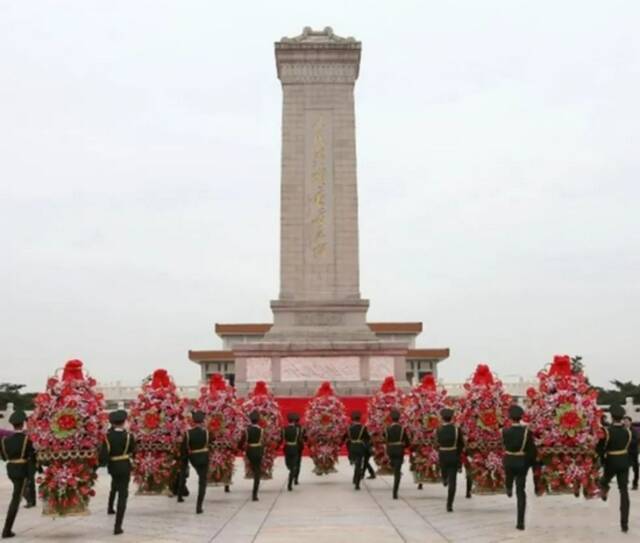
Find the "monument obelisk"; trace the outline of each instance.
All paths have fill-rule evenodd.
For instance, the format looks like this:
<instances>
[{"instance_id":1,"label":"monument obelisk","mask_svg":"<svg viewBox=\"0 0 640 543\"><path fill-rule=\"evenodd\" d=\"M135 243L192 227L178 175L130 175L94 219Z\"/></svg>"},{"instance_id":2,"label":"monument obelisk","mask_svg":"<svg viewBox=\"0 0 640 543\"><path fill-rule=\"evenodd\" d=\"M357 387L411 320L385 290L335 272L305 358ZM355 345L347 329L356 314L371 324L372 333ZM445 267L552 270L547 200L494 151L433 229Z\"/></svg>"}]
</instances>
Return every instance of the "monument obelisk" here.
<instances>
[{"instance_id":1,"label":"monument obelisk","mask_svg":"<svg viewBox=\"0 0 640 543\"><path fill-rule=\"evenodd\" d=\"M297 382L308 388L324 380L332 380L338 389L352 390L354 386L381 380L387 375L393 375L400 381L405 381L405 360L407 344L379 340L366 324L367 300L361 298L359 284L358 214L354 98L354 86L359 74L361 43L352 38L340 38L328 27L321 31L314 31L307 27L299 37L285 38L275 44L276 65L283 92L281 186L280 273L280 297L270 303L275 320L272 327L260 341L233 345L237 384L264 379L291 394Z\"/></svg>"},{"instance_id":2,"label":"monument obelisk","mask_svg":"<svg viewBox=\"0 0 640 543\"><path fill-rule=\"evenodd\" d=\"M329 27L319 33L305 27L302 35L294 38L284 38L275 44L277 71L283 90L280 260L280 297L271 303L274 316L274 326L266 336L266 340L308 338L338 340L375 340L375 336L366 325L367 300L361 299L359 290L358 219L354 95L354 87L359 71L361 44L352 38L339 38Z\"/></svg>"}]
</instances>

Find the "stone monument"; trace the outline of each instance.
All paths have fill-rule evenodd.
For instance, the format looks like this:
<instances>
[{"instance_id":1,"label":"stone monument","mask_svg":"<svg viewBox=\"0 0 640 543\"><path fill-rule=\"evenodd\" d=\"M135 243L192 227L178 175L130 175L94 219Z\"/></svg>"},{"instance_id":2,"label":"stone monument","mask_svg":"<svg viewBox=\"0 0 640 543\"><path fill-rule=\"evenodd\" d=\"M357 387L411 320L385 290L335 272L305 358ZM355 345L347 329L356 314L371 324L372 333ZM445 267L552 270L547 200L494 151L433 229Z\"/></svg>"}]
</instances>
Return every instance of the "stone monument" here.
<instances>
[{"instance_id":1,"label":"stone monument","mask_svg":"<svg viewBox=\"0 0 640 543\"><path fill-rule=\"evenodd\" d=\"M262 379L296 394L297 383L311 388L323 380L332 380L338 391L351 390L358 384L361 392L367 392L388 375L394 375L397 381L406 383L406 360L409 342L384 340L373 332L366 319L369 302L361 297L359 284L358 210L354 97L354 86L359 74L361 43L352 38L338 37L329 27L315 32L308 27L297 37L283 38L275 44L276 67L283 94L281 182L280 263L280 298L271 302L274 320L262 335L232 344L235 381L240 391L246 384ZM203 363L203 358L190 352L190 359Z\"/></svg>"}]
</instances>

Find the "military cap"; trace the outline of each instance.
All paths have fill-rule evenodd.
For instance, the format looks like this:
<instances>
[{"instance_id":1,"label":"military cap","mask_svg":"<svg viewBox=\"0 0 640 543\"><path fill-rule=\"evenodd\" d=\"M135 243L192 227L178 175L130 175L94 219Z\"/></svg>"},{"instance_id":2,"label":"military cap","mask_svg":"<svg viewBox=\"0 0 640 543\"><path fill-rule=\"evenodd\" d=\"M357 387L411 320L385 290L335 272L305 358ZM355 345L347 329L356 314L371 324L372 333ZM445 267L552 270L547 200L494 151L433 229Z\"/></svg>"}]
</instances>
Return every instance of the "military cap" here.
<instances>
[{"instance_id":1,"label":"military cap","mask_svg":"<svg viewBox=\"0 0 640 543\"><path fill-rule=\"evenodd\" d=\"M624 417L625 413L626 413L624 408L622 406L618 405L612 405L609 410L611 415L612 419L616 420L620 420Z\"/></svg>"},{"instance_id":2,"label":"military cap","mask_svg":"<svg viewBox=\"0 0 640 543\"><path fill-rule=\"evenodd\" d=\"M524 411L521 406L514 404L509 407L508 415L510 419L517 421L521 420L524 414Z\"/></svg>"},{"instance_id":3,"label":"military cap","mask_svg":"<svg viewBox=\"0 0 640 543\"><path fill-rule=\"evenodd\" d=\"M192 412L192 418L193 422L197 423L201 423L203 422L205 418L205 414L202 410L197 410Z\"/></svg>"},{"instance_id":4,"label":"military cap","mask_svg":"<svg viewBox=\"0 0 640 543\"><path fill-rule=\"evenodd\" d=\"M249 414L249 418L252 423L255 424L259 421L260 417L260 414L256 409Z\"/></svg>"},{"instance_id":5,"label":"military cap","mask_svg":"<svg viewBox=\"0 0 640 543\"><path fill-rule=\"evenodd\" d=\"M361 418L361 412L357 410L355 410L351 412L351 419L355 421L359 421Z\"/></svg>"},{"instance_id":6,"label":"military cap","mask_svg":"<svg viewBox=\"0 0 640 543\"><path fill-rule=\"evenodd\" d=\"M287 416L287 420L290 422L295 422L297 419L297 414L293 412L289 412Z\"/></svg>"},{"instance_id":7,"label":"military cap","mask_svg":"<svg viewBox=\"0 0 640 543\"><path fill-rule=\"evenodd\" d=\"M441 409L440 414L441 418L448 421L452 419L454 415L454 411L452 409L448 408L445 408Z\"/></svg>"},{"instance_id":8,"label":"military cap","mask_svg":"<svg viewBox=\"0 0 640 543\"><path fill-rule=\"evenodd\" d=\"M27 418L25 412L21 410L17 410L12 413L9 419L10 424L14 426L20 426L24 424Z\"/></svg>"},{"instance_id":9,"label":"military cap","mask_svg":"<svg viewBox=\"0 0 640 543\"><path fill-rule=\"evenodd\" d=\"M390 416L393 421L398 421L400 418L400 413L398 410L394 409L390 411Z\"/></svg>"},{"instance_id":10,"label":"military cap","mask_svg":"<svg viewBox=\"0 0 640 543\"><path fill-rule=\"evenodd\" d=\"M127 412L124 410L118 410L111 412L109 415L109 422L112 424L119 424L124 423L127 417Z\"/></svg>"}]
</instances>

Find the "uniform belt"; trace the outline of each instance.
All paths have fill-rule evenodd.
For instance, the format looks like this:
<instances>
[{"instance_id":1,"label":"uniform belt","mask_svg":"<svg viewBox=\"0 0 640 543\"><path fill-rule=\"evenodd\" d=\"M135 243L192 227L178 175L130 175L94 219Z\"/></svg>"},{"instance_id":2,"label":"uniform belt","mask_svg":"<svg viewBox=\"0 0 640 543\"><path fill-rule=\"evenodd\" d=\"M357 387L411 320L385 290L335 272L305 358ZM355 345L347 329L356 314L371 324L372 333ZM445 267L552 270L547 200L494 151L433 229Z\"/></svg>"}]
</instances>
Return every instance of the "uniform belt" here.
<instances>
[{"instance_id":1,"label":"uniform belt","mask_svg":"<svg viewBox=\"0 0 640 543\"><path fill-rule=\"evenodd\" d=\"M452 446L450 447L439 447L439 451L456 451L457 449L457 447L456 446Z\"/></svg>"},{"instance_id":2,"label":"uniform belt","mask_svg":"<svg viewBox=\"0 0 640 543\"><path fill-rule=\"evenodd\" d=\"M628 454L628 449L621 449L623 450L607 451L606 455L620 456L623 455Z\"/></svg>"},{"instance_id":3,"label":"uniform belt","mask_svg":"<svg viewBox=\"0 0 640 543\"><path fill-rule=\"evenodd\" d=\"M350 443L353 444L359 444L363 443L363 440L351 440Z\"/></svg>"},{"instance_id":4,"label":"uniform belt","mask_svg":"<svg viewBox=\"0 0 640 543\"><path fill-rule=\"evenodd\" d=\"M511 452L513 451L505 451L505 454L511 456L525 456L525 452L519 451Z\"/></svg>"},{"instance_id":5,"label":"uniform belt","mask_svg":"<svg viewBox=\"0 0 640 543\"><path fill-rule=\"evenodd\" d=\"M113 462L115 461L118 461L129 460L130 456L129 454L122 454L124 455L113 456L108 459Z\"/></svg>"},{"instance_id":6,"label":"uniform belt","mask_svg":"<svg viewBox=\"0 0 640 543\"><path fill-rule=\"evenodd\" d=\"M298 445L298 442L296 441L287 441L284 443L288 446L294 446Z\"/></svg>"},{"instance_id":7,"label":"uniform belt","mask_svg":"<svg viewBox=\"0 0 640 543\"><path fill-rule=\"evenodd\" d=\"M261 447L262 445L262 443L252 443L248 444L248 447Z\"/></svg>"},{"instance_id":8,"label":"uniform belt","mask_svg":"<svg viewBox=\"0 0 640 543\"><path fill-rule=\"evenodd\" d=\"M389 446L394 446L401 445L405 444L401 441L396 441L398 442L390 442L386 444Z\"/></svg>"},{"instance_id":9,"label":"uniform belt","mask_svg":"<svg viewBox=\"0 0 640 543\"><path fill-rule=\"evenodd\" d=\"M24 459L14 459L12 460L8 460L7 463L10 464L26 464L28 460Z\"/></svg>"},{"instance_id":10,"label":"uniform belt","mask_svg":"<svg viewBox=\"0 0 640 543\"><path fill-rule=\"evenodd\" d=\"M209 448L207 447L203 447L205 448L195 449L190 451L190 454L200 453L209 452Z\"/></svg>"}]
</instances>

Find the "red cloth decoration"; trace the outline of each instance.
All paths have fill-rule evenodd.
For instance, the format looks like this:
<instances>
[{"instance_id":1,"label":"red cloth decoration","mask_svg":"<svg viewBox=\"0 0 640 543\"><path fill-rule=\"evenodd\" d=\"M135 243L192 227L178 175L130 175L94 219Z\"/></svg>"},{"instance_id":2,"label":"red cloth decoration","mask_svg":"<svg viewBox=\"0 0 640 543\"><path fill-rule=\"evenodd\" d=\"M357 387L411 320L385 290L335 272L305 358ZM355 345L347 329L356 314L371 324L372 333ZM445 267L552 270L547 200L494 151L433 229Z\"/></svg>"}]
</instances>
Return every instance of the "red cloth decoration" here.
<instances>
[{"instance_id":1,"label":"red cloth decoration","mask_svg":"<svg viewBox=\"0 0 640 543\"><path fill-rule=\"evenodd\" d=\"M166 388L170 386L171 383L166 369L158 369L154 371L152 379L151 386L154 389Z\"/></svg>"},{"instance_id":2,"label":"red cloth decoration","mask_svg":"<svg viewBox=\"0 0 640 543\"><path fill-rule=\"evenodd\" d=\"M568 377L572 375L571 360L568 355L555 355L553 361L553 362L549 371L549 375L555 375L563 377Z\"/></svg>"},{"instance_id":3,"label":"red cloth decoration","mask_svg":"<svg viewBox=\"0 0 640 543\"><path fill-rule=\"evenodd\" d=\"M65 365L63 372L62 379L64 381L80 380L84 379L82 371L83 362L77 359L73 359L68 361Z\"/></svg>"},{"instance_id":4,"label":"red cloth decoration","mask_svg":"<svg viewBox=\"0 0 640 543\"><path fill-rule=\"evenodd\" d=\"M381 392L385 393L389 393L395 391L396 389L395 380L393 376L389 376L384 379L384 380L381 386Z\"/></svg>"},{"instance_id":5,"label":"red cloth decoration","mask_svg":"<svg viewBox=\"0 0 640 543\"><path fill-rule=\"evenodd\" d=\"M255 396L256 395L267 395L268 391L267 386L265 381L257 381L253 392Z\"/></svg>"},{"instance_id":6,"label":"red cloth decoration","mask_svg":"<svg viewBox=\"0 0 640 543\"><path fill-rule=\"evenodd\" d=\"M472 383L475 385L483 385L487 386L489 385L493 385L494 381L493 376L488 365L484 364L479 364L476 369L476 370L472 379Z\"/></svg>"},{"instance_id":7,"label":"red cloth decoration","mask_svg":"<svg viewBox=\"0 0 640 543\"><path fill-rule=\"evenodd\" d=\"M330 383L330 382L326 381L321 384L316 393L316 396L329 396L334 395L334 392Z\"/></svg>"},{"instance_id":8,"label":"red cloth decoration","mask_svg":"<svg viewBox=\"0 0 640 543\"><path fill-rule=\"evenodd\" d=\"M436 383L433 375L430 371L424 375L424 376L421 382L420 387L421 389L426 390L431 390L435 391L436 389Z\"/></svg>"},{"instance_id":9,"label":"red cloth decoration","mask_svg":"<svg viewBox=\"0 0 640 543\"><path fill-rule=\"evenodd\" d=\"M227 385L226 385L225 381L220 373L215 373L211 375L209 385L210 393L214 394L218 391L222 391L226 390Z\"/></svg>"}]
</instances>

